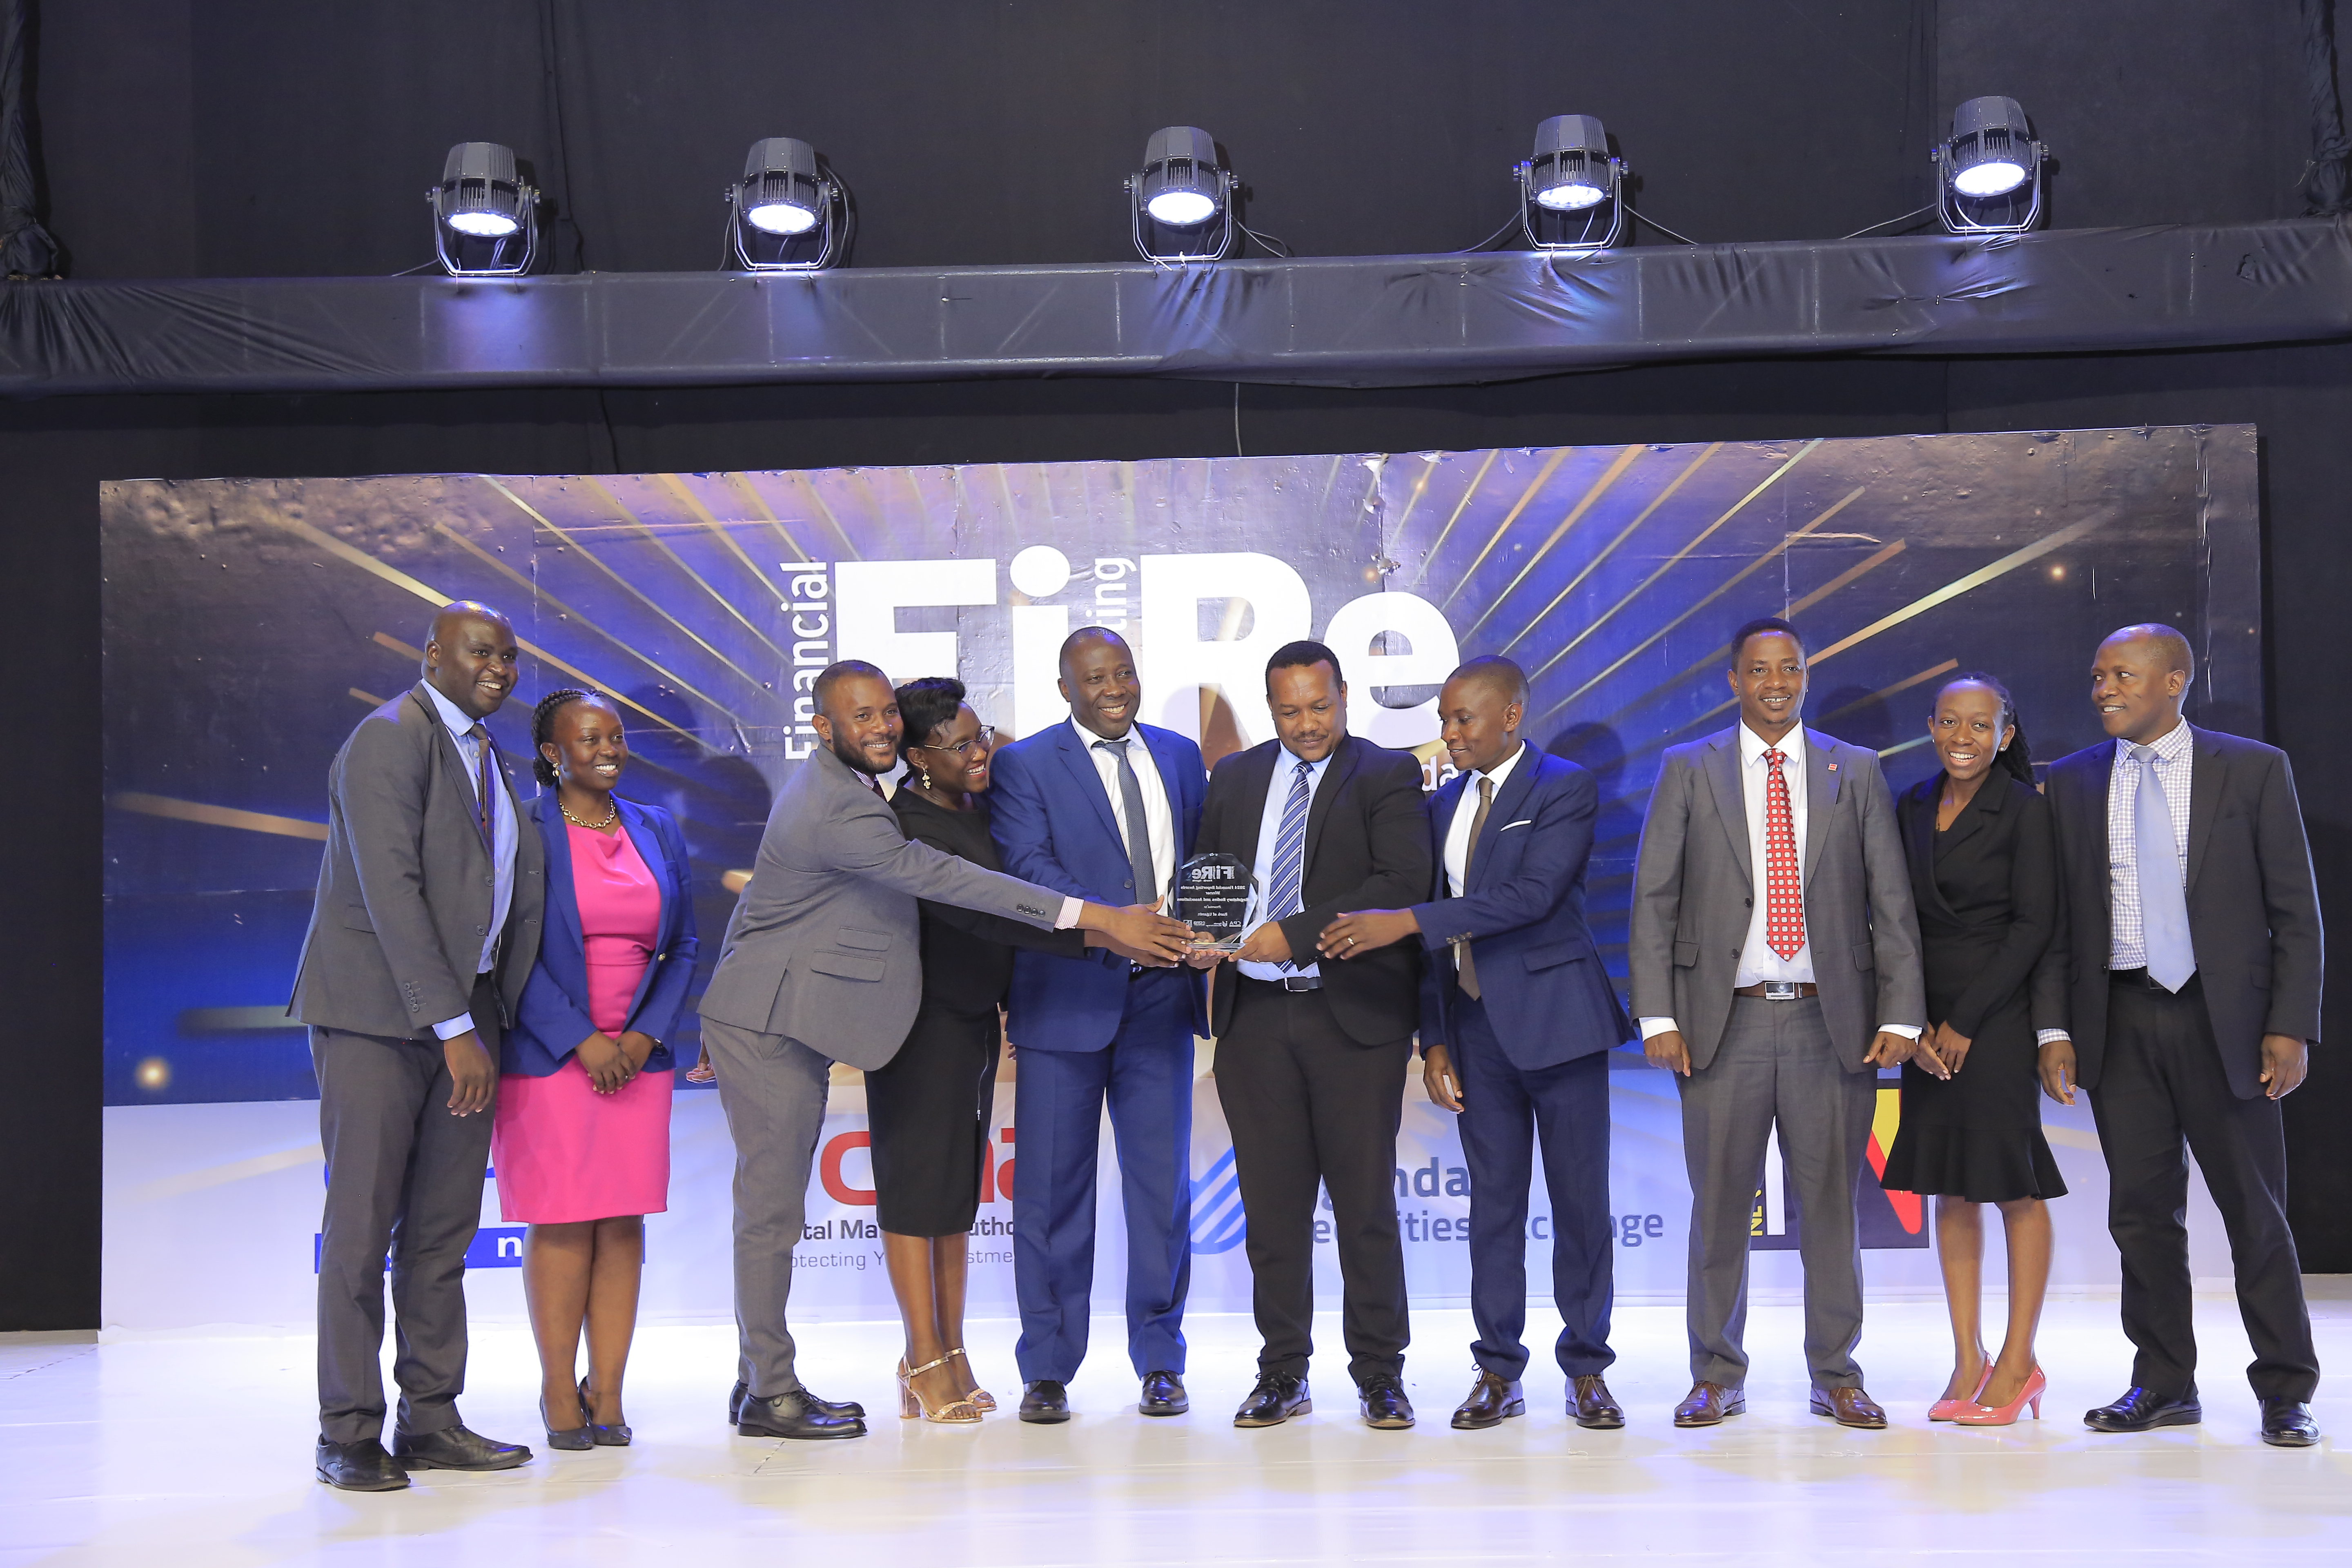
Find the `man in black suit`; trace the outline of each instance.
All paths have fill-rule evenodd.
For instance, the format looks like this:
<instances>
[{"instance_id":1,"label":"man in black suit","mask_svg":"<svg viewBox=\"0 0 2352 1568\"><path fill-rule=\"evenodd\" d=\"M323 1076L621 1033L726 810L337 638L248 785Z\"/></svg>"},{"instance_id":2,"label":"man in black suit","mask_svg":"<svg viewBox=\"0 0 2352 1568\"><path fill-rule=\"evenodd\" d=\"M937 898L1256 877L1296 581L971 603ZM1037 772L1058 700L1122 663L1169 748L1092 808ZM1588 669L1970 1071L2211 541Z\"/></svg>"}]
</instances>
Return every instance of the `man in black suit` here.
<instances>
[{"instance_id":1,"label":"man in black suit","mask_svg":"<svg viewBox=\"0 0 2352 1568\"><path fill-rule=\"evenodd\" d=\"M2071 1037L2042 1047L2044 1088L2070 1105L2075 1084L2088 1089L2110 1177L2109 1226L2123 1259L2121 1321L2137 1349L2132 1388L2084 1417L2094 1430L2117 1432L2200 1422L2185 1207L2188 1152L2194 1155L2229 1233L2241 1310L2256 1358L2248 1372L2262 1409L2262 1438L2275 1447L2310 1447L2320 1436L2306 1404L2320 1377L2294 1247L2284 1212L2285 1160L2279 1100L2301 1084L2319 1026L2324 949L2315 877L2287 758L2261 742L2189 727L2180 714L2194 667L2189 641L2169 626L2134 625L2102 642L2092 674L2093 700L2112 742L2084 749L2055 763L2049 783L2069 904Z\"/></svg>"},{"instance_id":2,"label":"man in black suit","mask_svg":"<svg viewBox=\"0 0 2352 1568\"><path fill-rule=\"evenodd\" d=\"M1220 761L1210 781L1195 851L1231 854L1248 866L1263 900L1263 921L1211 978L1211 1027L1218 1041L1215 1080L1234 1143L1262 1347L1258 1384L1235 1415L1236 1426L1269 1426L1312 1409L1307 1375L1311 1347L1315 1210L1318 1183L1328 1193L1343 1289L1343 1331L1364 1421L1376 1428L1411 1427L1414 1415L1400 1379L1408 1331L1406 1288L1392 1181L1402 1094L1417 1015L1418 962L1402 944L1345 966L1317 962L1316 937L1341 911L1411 901L1432 874L1417 761L1346 732L1346 689L1338 658L1324 644L1300 640L1276 650L1266 668L1267 702L1278 738Z\"/></svg>"}]
</instances>

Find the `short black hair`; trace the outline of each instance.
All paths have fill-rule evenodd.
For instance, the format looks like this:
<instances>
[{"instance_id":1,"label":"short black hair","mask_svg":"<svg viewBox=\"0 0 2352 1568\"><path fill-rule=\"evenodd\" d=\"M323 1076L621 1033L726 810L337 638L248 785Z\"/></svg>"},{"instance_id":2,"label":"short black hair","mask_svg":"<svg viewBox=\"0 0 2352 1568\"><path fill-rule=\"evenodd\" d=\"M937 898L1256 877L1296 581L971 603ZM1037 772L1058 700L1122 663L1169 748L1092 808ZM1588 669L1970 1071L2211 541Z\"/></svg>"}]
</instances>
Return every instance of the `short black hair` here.
<instances>
[{"instance_id":1,"label":"short black hair","mask_svg":"<svg viewBox=\"0 0 2352 1568\"><path fill-rule=\"evenodd\" d=\"M921 678L898 688L896 693L903 726L901 752L928 744L932 731L953 721L965 700L968 689L961 680L951 677Z\"/></svg>"},{"instance_id":2,"label":"short black hair","mask_svg":"<svg viewBox=\"0 0 2352 1568\"><path fill-rule=\"evenodd\" d=\"M1801 654L1809 652L1804 637L1796 626L1786 619L1777 616L1765 616L1748 620L1735 632L1730 642L1730 658L1735 668L1742 655L1747 642L1757 636L1774 634L1786 636L1796 643Z\"/></svg>"},{"instance_id":3,"label":"short black hair","mask_svg":"<svg viewBox=\"0 0 2352 1568\"><path fill-rule=\"evenodd\" d=\"M1318 663L1328 663L1332 668L1336 684L1344 684L1344 677L1338 656L1326 644L1309 639L1299 639L1283 645L1270 658L1265 669L1269 686L1273 673L1279 668L1310 667Z\"/></svg>"},{"instance_id":4,"label":"short black hair","mask_svg":"<svg viewBox=\"0 0 2352 1568\"><path fill-rule=\"evenodd\" d=\"M1516 702L1524 709L1531 704L1531 693L1526 672L1517 662L1499 655L1485 655L1464 661L1447 678L1449 683L1456 679L1467 679L1488 686L1504 696L1507 702Z\"/></svg>"},{"instance_id":5,"label":"short black hair","mask_svg":"<svg viewBox=\"0 0 2352 1568\"><path fill-rule=\"evenodd\" d=\"M1131 646L1120 632L1097 624L1076 628L1066 636L1057 652L1056 668L1066 664L1075 650L1087 643L1097 642L1111 643L1132 651Z\"/></svg>"},{"instance_id":6,"label":"short black hair","mask_svg":"<svg viewBox=\"0 0 2352 1568\"><path fill-rule=\"evenodd\" d=\"M821 711L826 708L833 688L841 680L854 677L872 677L888 684L887 674L876 666L864 660L850 659L837 661L824 668L816 678L812 688L816 708Z\"/></svg>"}]
</instances>

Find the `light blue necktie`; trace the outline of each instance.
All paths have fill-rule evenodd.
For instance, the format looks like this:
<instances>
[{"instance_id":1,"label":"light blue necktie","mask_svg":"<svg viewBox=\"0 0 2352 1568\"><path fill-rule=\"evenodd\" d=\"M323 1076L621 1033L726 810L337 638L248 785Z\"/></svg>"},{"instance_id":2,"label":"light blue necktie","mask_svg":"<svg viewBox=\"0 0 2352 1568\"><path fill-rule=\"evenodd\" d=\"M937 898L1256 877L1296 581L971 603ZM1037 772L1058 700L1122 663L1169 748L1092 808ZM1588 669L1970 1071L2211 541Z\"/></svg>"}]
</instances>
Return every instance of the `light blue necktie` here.
<instances>
[{"instance_id":1,"label":"light blue necktie","mask_svg":"<svg viewBox=\"0 0 2352 1568\"><path fill-rule=\"evenodd\" d=\"M2196 967L2173 826L2165 792L2157 775L2157 754L2151 747L2134 746L2131 754L2141 769L2135 795L2135 849L2146 965L2148 974L2168 991L2177 993L2195 973Z\"/></svg>"},{"instance_id":2,"label":"light blue necktie","mask_svg":"<svg viewBox=\"0 0 2352 1568\"><path fill-rule=\"evenodd\" d=\"M1301 911L1304 845L1310 799L1309 779L1312 763L1298 760L1278 828L1269 881L1268 919L1277 921ZM1287 970L1297 966L1292 961L1282 961L1279 967Z\"/></svg>"}]
</instances>

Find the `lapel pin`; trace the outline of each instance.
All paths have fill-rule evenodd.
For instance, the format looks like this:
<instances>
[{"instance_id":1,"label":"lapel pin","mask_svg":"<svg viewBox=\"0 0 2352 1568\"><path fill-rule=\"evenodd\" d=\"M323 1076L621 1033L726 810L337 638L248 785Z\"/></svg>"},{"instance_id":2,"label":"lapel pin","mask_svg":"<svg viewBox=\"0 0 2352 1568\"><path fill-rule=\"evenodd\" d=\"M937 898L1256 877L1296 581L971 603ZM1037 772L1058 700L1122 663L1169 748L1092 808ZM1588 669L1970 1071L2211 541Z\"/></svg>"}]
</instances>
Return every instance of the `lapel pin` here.
<instances>
[{"instance_id":1,"label":"lapel pin","mask_svg":"<svg viewBox=\"0 0 2352 1568\"><path fill-rule=\"evenodd\" d=\"M1834 773L1838 771L1839 764L1833 761L1827 763L1827 771L1831 773Z\"/></svg>"}]
</instances>

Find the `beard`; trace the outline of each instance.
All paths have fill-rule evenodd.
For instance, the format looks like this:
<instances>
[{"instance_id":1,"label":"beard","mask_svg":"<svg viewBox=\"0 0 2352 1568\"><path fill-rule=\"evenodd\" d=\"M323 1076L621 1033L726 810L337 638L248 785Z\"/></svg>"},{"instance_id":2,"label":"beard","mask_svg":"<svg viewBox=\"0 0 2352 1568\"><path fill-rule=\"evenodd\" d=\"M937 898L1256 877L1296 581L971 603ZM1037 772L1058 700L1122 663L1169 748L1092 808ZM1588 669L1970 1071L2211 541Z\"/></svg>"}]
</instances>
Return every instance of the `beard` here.
<instances>
[{"instance_id":1,"label":"beard","mask_svg":"<svg viewBox=\"0 0 2352 1568\"><path fill-rule=\"evenodd\" d=\"M895 754L889 767L877 768L861 750L844 744L837 737L832 743L830 748L837 758L854 770L878 779L895 769L897 760Z\"/></svg>"}]
</instances>

